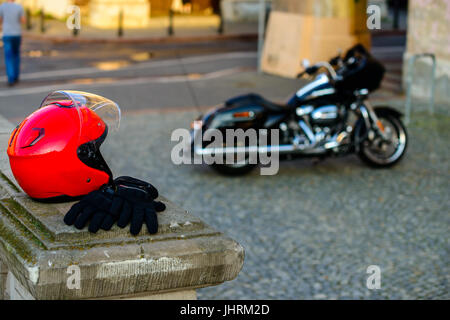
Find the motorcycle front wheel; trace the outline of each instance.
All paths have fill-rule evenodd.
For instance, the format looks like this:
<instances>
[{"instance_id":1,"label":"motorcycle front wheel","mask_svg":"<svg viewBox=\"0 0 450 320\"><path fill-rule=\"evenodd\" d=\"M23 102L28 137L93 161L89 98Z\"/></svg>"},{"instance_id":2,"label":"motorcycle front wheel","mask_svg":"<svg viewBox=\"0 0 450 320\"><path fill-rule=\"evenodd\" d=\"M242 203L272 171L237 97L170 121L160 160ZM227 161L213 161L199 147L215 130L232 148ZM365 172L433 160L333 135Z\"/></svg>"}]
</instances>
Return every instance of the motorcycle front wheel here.
<instances>
[{"instance_id":1,"label":"motorcycle front wheel","mask_svg":"<svg viewBox=\"0 0 450 320\"><path fill-rule=\"evenodd\" d=\"M392 166L400 161L405 154L408 142L408 135L405 127L399 118L389 114L377 114L378 119L381 121L385 131L386 139L384 139L380 136L375 137L371 142L369 139L364 140L360 145L358 154L361 159L370 166L380 168Z\"/></svg>"}]
</instances>

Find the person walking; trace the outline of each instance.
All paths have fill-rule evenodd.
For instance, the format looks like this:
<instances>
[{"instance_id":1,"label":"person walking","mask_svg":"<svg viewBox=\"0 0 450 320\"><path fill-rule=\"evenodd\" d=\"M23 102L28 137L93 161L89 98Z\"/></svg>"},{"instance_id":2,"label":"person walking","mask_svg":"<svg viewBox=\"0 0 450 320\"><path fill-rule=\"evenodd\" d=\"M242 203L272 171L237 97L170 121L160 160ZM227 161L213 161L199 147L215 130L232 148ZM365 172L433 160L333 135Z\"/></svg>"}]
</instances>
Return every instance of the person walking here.
<instances>
[{"instance_id":1,"label":"person walking","mask_svg":"<svg viewBox=\"0 0 450 320\"><path fill-rule=\"evenodd\" d=\"M23 7L15 2L14 0L9 0L0 5L0 24L2 25L3 35L3 44L5 59L6 70L8 81L8 85L12 86L19 81L20 65L20 56L21 34L21 24L25 22L25 17Z\"/></svg>"}]
</instances>

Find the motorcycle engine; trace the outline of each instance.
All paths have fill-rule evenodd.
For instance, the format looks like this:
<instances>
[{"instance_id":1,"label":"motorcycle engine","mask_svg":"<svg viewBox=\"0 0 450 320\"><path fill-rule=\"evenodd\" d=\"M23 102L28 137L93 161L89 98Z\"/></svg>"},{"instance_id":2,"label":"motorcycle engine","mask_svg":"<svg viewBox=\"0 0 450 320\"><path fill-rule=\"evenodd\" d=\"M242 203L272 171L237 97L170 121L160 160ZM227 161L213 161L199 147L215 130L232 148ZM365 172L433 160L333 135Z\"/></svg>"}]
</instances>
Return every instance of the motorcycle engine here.
<instances>
[{"instance_id":1,"label":"motorcycle engine","mask_svg":"<svg viewBox=\"0 0 450 320\"><path fill-rule=\"evenodd\" d=\"M336 124L340 119L340 115L338 106L334 105L324 105L314 109L310 114L310 120L312 125L327 126L332 126Z\"/></svg>"},{"instance_id":2,"label":"motorcycle engine","mask_svg":"<svg viewBox=\"0 0 450 320\"><path fill-rule=\"evenodd\" d=\"M296 109L296 113L300 119L299 123L301 127L301 135L305 134L310 146L319 145L331 140L335 134L339 132L342 128L342 122L344 115L345 107L332 104L325 104L323 105L305 105Z\"/></svg>"},{"instance_id":3,"label":"motorcycle engine","mask_svg":"<svg viewBox=\"0 0 450 320\"><path fill-rule=\"evenodd\" d=\"M280 125L280 128L283 134L282 139L283 143L290 143L307 148L322 145L332 140L342 129L344 124L342 122L343 118L345 118L345 108L341 106L329 104L319 105L320 106L308 105L299 106L296 110L296 114L298 117Z\"/></svg>"}]
</instances>

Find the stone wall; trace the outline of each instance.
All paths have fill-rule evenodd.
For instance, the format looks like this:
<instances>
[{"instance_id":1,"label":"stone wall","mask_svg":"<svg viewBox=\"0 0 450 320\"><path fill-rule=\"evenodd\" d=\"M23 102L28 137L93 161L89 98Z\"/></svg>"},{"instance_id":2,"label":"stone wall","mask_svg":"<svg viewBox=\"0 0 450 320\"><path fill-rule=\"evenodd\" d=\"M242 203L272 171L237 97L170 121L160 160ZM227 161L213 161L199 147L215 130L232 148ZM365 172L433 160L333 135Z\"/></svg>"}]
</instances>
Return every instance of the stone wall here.
<instances>
[{"instance_id":1,"label":"stone wall","mask_svg":"<svg viewBox=\"0 0 450 320\"><path fill-rule=\"evenodd\" d=\"M429 52L435 54L437 60L436 81L436 102L441 103L449 103L450 99L450 89L449 85L450 69L450 1L446 0L435 0L431 1L421 0L410 0L408 13L407 50L404 56L403 80L406 89L406 80L410 73L408 61L412 55ZM431 62L427 59L417 61L416 65L412 91L414 97L425 98L431 94L430 90Z\"/></svg>"},{"instance_id":2,"label":"stone wall","mask_svg":"<svg viewBox=\"0 0 450 320\"><path fill-rule=\"evenodd\" d=\"M7 299L5 292L6 286L7 274L8 270L6 265L0 261L0 300Z\"/></svg>"}]
</instances>

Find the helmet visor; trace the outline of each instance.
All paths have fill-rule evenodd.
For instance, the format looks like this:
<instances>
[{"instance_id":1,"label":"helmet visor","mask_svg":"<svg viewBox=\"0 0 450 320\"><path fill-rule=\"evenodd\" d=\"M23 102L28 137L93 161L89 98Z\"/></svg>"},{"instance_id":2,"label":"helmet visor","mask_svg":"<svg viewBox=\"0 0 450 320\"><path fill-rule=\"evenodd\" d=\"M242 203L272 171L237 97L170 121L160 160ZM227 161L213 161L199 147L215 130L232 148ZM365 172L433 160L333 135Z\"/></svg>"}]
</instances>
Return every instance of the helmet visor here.
<instances>
[{"instance_id":1,"label":"helmet visor","mask_svg":"<svg viewBox=\"0 0 450 320\"><path fill-rule=\"evenodd\" d=\"M113 101L104 97L86 92L68 90L51 92L42 102L40 108L50 105L57 105L61 107L71 108L75 108L78 110L80 117L80 122L82 120L80 109L85 107L95 112L105 123L108 127L109 131L114 131L119 129L121 117L121 111L119 106Z\"/></svg>"}]
</instances>

